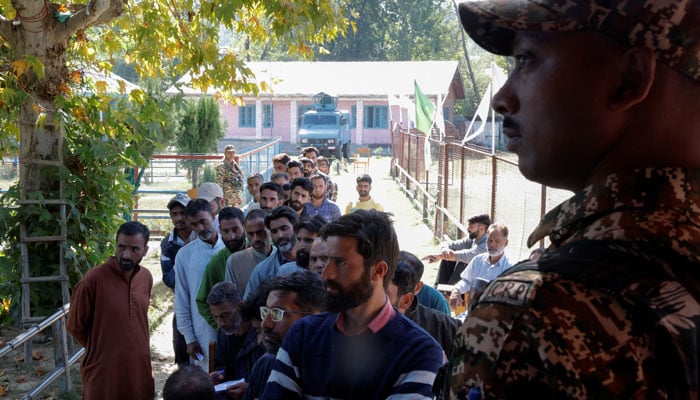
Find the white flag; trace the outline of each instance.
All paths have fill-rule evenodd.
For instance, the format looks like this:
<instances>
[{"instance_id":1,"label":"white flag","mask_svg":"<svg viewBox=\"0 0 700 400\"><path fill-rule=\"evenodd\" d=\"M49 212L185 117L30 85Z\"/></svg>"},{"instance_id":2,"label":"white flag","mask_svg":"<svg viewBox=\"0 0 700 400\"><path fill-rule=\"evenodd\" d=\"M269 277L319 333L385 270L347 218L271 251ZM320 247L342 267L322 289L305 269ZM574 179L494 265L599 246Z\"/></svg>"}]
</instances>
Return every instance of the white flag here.
<instances>
[{"instance_id":1,"label":"white flag","mask_svg":"<svg viewBox=\"0 0 700 400\"><path fill-rule=\"evenodd\" d=\"M470 123L465 135L461 143L464 144L478 136L484 131L486 122L488 118L488 113L490 108L491 102L491 86L488 86L486 92L483 97L477 109L476 114ZM475 132L470 134L471 130L473 126L477 116L481 119L481 125Z\"/></svg>"},{"instance_id":2,"label":"white flag","mask_svg":"<svg viewBox=\"0 0 700 400\"><path fill-rule=\"evenodd\" d=\"M471 121L464 138L462 141L462 145L480 135L484 131L486 123L488 119L488 113L490 109L492 97L504 85L507 80L506 74L495 63L491 63L491 82L486 91L477 109L475 118ZM473 134L469 134L476 118L477 115L481 119L482 123L478 129Z\"/></svg>"}]
</instances>

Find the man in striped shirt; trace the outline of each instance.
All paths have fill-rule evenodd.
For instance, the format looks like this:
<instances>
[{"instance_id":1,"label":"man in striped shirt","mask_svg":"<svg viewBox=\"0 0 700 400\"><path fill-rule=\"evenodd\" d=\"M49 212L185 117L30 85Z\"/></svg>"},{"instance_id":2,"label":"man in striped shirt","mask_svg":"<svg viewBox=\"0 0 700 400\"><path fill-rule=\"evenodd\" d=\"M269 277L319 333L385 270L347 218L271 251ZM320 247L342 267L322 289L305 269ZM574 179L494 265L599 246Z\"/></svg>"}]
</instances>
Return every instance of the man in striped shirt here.
<instances>
[{"instance_id":1,"label":"man in striped shirt","mask_svg":"<svg viewBox=\"0 0 700 400\"><path fill-rule=\"evenodd\" d=\"M374 210L359 210L325 225L320 234L326 241L329 260L322 274L327 289L327 307L330 312L307 317L296 322L289 330L280 349L262 399L320 398L379 399L406 397L432 399L432 386L437 371L444 359L444 354L438 343L423 330L392 307L386 295L386 290L396 268L399 252L397 236L388 215Z\"/></svg>"}]
</instances>

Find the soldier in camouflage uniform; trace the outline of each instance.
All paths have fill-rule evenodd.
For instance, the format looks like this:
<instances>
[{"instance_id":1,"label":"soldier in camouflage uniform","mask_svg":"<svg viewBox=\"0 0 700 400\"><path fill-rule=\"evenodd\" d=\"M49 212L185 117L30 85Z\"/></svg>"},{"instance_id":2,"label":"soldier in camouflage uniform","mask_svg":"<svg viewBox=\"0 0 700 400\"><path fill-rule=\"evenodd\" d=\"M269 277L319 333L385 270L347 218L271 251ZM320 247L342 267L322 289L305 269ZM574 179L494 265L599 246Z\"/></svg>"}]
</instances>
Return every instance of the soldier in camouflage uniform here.
<instances>
[{"instance_id":1,"label":"soldier in camouflage uniform","mask_svg":"<svg viewBox=\"0 0 700 400\"><path fill-rule=\"evenodd\" d=\"M467 0L459 5L460 21L469 35L484 48L498 54L515 56L515 68L494 99L494 109L501 114L509 149L518 154L520 171L530 180L575 191L573 197L547 213L528 241L531 246L546 236L552 243L539 260L522 262L489 284L456 336L447 374L449 397L518 398L595 399L661 398L698 399L700 329L700 55L700 0Z\"/></svg>"},{"instance_id":2,"label":"soldier in camouflage uniform","mask_svg":"<svg viewBox=\"0 0 700 400\"><path fill-rule=\"evenodd\" d=\"M235 158L236 150L233 145L227 145L224 149L224 158L221 164L216 167L216 182L222 187L224 194L227 206L240 207L244 198L242 198L244 183L244 175Z\"/></svg>"}]
</instances>

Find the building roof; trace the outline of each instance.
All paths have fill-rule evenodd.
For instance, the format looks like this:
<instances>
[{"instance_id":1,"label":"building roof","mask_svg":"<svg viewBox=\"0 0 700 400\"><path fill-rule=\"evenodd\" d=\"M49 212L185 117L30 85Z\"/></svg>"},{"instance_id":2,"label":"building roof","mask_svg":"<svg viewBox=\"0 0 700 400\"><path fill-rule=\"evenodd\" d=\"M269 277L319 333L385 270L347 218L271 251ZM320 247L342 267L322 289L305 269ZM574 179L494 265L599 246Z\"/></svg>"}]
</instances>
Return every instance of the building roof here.
<instances>
[{"instance_id":1,"label":"building roof","mask_svg":"<svg viewBox=\"0 0 700 400\"><path fill-rule=\"evenodd\" d=\"M424 94L431 96L439 94L444 96L449 92L453 79L461 81L458 71L458 61L410 61L388 62L302 62L250 62L246 64L256 76L255 83L266 81L271 87L274 95L280 97L288 97L309 96L322 91L344 97L386 96L387 94L402 95L413 95L414 89L413 82L415 78ZM201 95L201 91L186 87L191 75L187 74L177 82L183 86L184 95ZM174 94L179 92L173 85L166 93ZM217 89L211 89L209 93L217 92Z\"/></svg>"},{"instance_id":2,"label":"building roof","mask_svg":"<svg viewBox=\"0 0 700 400\"><path fill-rule=\"evenodd\" d=\"M141 89L139 86L128 81L115 73L100 71L93 67L89 67L84 70L85 78L92 80L93 82L104 81L106 84L106 92L112 94L117 94L121 93L121 85L123 85L126 94L130 93L132 90Z\"/></svg>"}]
</instances>

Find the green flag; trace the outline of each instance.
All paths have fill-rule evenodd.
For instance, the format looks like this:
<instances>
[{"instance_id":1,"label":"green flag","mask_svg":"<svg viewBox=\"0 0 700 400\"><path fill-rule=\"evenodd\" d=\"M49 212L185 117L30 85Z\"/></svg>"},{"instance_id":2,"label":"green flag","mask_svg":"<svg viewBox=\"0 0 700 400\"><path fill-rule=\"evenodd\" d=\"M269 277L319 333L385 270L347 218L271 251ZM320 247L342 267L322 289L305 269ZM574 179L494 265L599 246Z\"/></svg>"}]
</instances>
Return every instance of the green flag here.
<instances>
[{"instance_id":1,"label":"green flag","mask_svg":"<svg viewBox=\"0 0 700 400\"><path fill-rule=\"evenodd\" d=\"M414 80L416 117L415 118L417 129L429 135L431 131L433 117L435 110L434 104L424 95L415 79Z\"/></svg>"}]
</instances>

